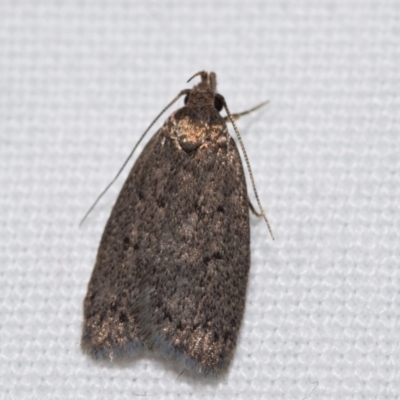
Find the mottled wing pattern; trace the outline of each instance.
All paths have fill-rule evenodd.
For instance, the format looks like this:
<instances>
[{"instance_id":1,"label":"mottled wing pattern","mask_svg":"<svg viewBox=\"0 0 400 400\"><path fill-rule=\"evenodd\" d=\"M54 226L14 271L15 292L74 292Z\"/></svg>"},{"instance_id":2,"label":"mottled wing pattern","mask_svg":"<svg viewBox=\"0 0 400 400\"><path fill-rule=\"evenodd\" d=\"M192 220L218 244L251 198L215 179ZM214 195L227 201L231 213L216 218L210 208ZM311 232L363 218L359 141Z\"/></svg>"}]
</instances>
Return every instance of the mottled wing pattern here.
<instances>
[{"instance_id":1,"label":"mottled wing pattern","mask_svg":"<svg viewBox=\"0 0 400 400\"><path fill-rule=\"evenodd\" d=\"M193 151L184 151L171 135L167 122L152 139L135 164L118 198L104 232L84 305L84 328L82 348L94 357L116 357L129 356L142 346L153 348L191 370L205 374L222 372L227 366L233 354L244 310L247 281L250 262L250 238L246 182L238 151L225 126L224 133L218 140L208 141Z\"/></svg>"},{"instance_id":2,"label":"mottled wing pattern","mask_svg":"<svg viewBox=\"0 0 400 400\"><path fill-rule=\"evenodd\" d=\"M154 251L155 243L153 220L156 216L151 214L149 209L156 209L155 198L148 202L151 195L146 192L146 182L158 171L162 171L161 158L156 163L152 156L154 152L162 150L160 144L163 134L162 129L151 139L133 167L121 191L104 230L98 251L97 257L84 302L84 318L81 345L83 351L96 359L102 359L129 358L144 346L143 340L139 336L136 311L140 301L140 288L141 278L146 272L145 259Z\"/></svg>"},{"instance_id":3,"label":"mottled wing pattern","mask_svg":"<svg viewBox=\"0 0 400 400\"><path fill-rule=\"evenodd\" d=\"M139 329L148 346L153 347L168 357L176 359L190 370L206 374L219 372L227 367L233 353L244 310L248 274L250 263L250 240L247 189L239 154L225 127L225 131L220 140L206 143L194 151L187 153L181 150L168 136L164 143L165 158L163 164L166 171L157 170L151 187L156 188L145 199L158 210L156 235L151 242L155 246L146 261L146 272L142 287L143 301L147 306L139 309ZM161 174L163 179L157 180L157 174Z\"/></svg>"}]
</instances>

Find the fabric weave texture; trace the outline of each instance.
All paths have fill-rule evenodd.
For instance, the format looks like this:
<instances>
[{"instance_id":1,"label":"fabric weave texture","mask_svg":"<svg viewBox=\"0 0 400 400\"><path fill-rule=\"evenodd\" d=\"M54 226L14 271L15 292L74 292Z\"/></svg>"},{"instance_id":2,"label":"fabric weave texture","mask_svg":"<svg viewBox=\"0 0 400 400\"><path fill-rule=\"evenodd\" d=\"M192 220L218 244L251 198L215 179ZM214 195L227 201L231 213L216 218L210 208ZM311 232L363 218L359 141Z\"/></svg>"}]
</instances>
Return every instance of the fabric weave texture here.
<instances>
[{"instance_id":1,"label":"fabric weave texture","mask_svg":"<svg viewBox=\"0 0 400 400\"><path fill-rule=\"evenodd\" d=\"M33 2L3 0L0 9L0 399L131 399L138 395L166 399L184 398L199 399L394 399L400 397L399 323L400 319L400 93L400 1L228 1L80 1L56 2L41 0ZM132 162L80 228L79 221L103 188L109 183L148 124L181 89L193 87L185 81L198 70L216 71L219 87L233 113L243 111L269 99L268 106L238 121L260 197L277 240L272 241L264 221L251 217L252 261L245 314L236 352L228 374L217 382L178 377L168 362L151 353L125 366L91 362L80 351L82 304L104 225ZM178 104L162 116L146 140L153 134Z\"/></svg>"}]
</instances>

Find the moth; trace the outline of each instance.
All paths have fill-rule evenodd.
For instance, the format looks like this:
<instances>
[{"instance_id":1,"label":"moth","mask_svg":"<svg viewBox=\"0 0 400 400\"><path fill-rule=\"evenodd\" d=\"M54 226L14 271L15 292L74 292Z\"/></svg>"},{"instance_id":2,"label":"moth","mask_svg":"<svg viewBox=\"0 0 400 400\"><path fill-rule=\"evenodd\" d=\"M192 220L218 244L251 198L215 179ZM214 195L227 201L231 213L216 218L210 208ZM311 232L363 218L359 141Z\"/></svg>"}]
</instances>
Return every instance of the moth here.
<instances>
[{"instance_id":1,"label":"moth","mask_svg":"<svg viewBox=\"0 0 400 400\"><path fill-rule=\"evenodd\" d=\"M185 105L173 113L147 144L134 165L121 191L106 225L99 247L96 261L84 302L84 318L81 345L82 351L95 359L129 359L145 348L154 350L190 371L204 375L216 375L226 371L234 352L244 312L250 260L249 202L244 171L236 144L228 132L226 121L229 120L237 131L234 119L245 113L231 115L223 97L216 92L216 74L203 72L193 75L201 77L201 82L191 89L182 90L169 106L181 96L185 95ZM228 112L227 119L219 115L223 107ZM262 215L265 215L256 195Z\"/></svg>"}]
</instances>

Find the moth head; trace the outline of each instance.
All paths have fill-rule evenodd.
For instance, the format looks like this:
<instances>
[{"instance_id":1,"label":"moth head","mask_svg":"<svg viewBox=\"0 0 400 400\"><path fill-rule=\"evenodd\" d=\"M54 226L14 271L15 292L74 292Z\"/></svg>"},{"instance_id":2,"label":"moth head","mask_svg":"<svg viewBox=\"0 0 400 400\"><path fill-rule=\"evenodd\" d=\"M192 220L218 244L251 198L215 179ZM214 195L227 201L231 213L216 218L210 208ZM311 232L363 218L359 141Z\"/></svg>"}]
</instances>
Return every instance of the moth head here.
<instances>
[{"instance_id":1,"label":"moth head","mask_svg":"<svg viewBox=\"0 0 400 400\"><path fill-rule=\"evenodd\" d=\"M223 98L220 94L216 93L213 100L214 100L213 105L214 103L214 107L219 113L223 108ZM184 103L186 106L188 102L191 95L192 90L191 92L187 94L184 98Z\"/></svg>"}]
</instances>

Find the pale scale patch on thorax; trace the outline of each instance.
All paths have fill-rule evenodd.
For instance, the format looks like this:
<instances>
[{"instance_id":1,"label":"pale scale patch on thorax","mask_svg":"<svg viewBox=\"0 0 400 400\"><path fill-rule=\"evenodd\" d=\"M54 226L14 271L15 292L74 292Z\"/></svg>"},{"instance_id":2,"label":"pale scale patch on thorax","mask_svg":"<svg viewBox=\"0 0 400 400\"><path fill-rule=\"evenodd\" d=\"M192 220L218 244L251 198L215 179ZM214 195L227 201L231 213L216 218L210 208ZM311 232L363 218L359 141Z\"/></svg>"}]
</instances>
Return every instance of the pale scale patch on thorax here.
<instances>
[{"instance_id":1,"label":"pale scale patch on thorax","mask_svg":"<svg viewBox=\"0 0 400 400\"><path fill-rule=\"evenodd\" d=\"M185 117L178 120L175 129L175 133L180 143L184 144L193 145L197 144L198 145L204 143L208 135L210 129L208 123L201 123L193 124L193 123L190 117Z\"/></svg>"},{"instance_id":2,"label":"pale scale patch on thorax","mask_svg":"<svg viewBox=\"0 0 400 400\"><path fill-rule=\"evenodd\" d=\"M172 128L169 132L173 132L171 136L176 139L176 145L187 151L193 150L208 142L219 142L222 136L227 133L226 124L210 124L207 122L196 121L194 124L192 117L187 116L177 119L173 116L170 120Z\"/></svg>"}]
</instances>

